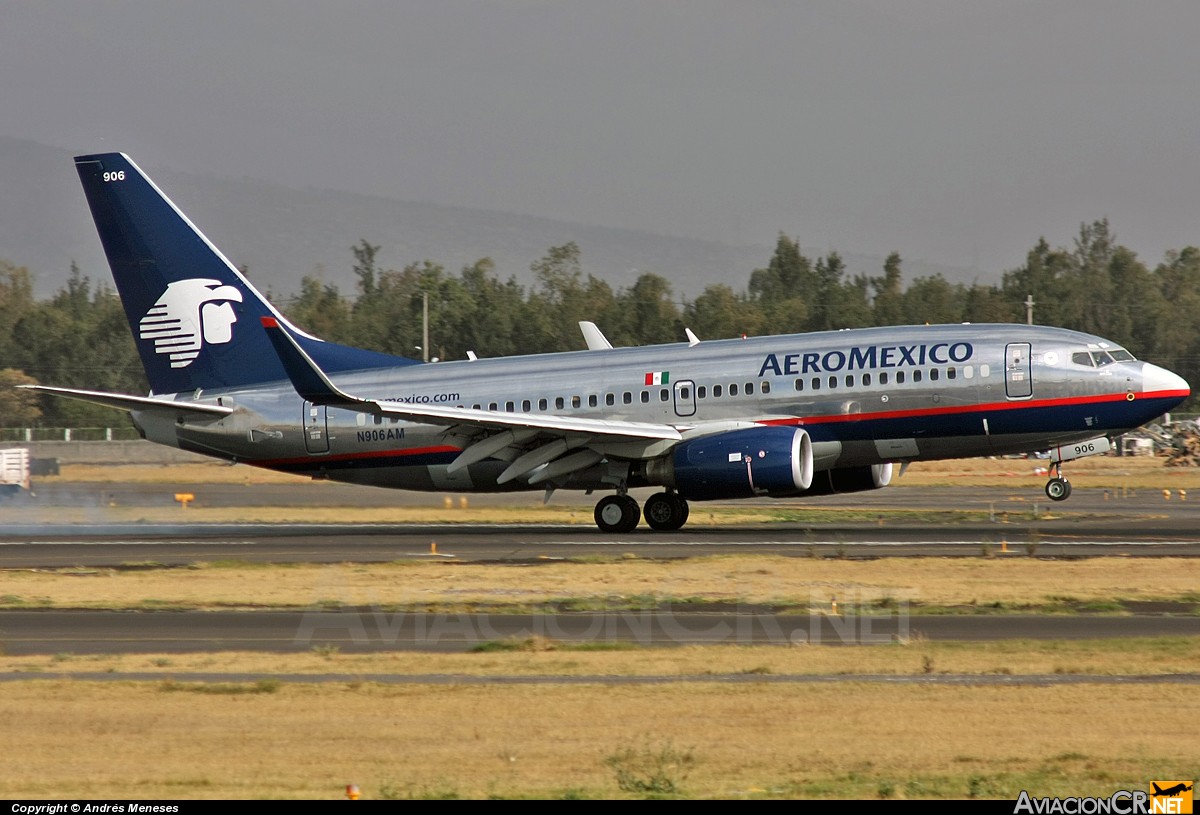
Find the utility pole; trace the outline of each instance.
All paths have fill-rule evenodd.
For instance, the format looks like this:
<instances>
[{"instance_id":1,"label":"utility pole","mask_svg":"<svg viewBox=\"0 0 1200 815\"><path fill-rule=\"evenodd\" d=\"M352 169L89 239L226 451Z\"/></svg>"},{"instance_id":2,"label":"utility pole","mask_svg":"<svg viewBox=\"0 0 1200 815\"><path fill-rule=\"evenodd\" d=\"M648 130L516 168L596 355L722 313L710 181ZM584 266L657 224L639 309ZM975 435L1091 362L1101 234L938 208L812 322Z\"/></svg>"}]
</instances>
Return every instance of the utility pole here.
<instances>
[{"instance_id":1,"label":"utility pole","mask_svg":"<svg viewBox=\"0 0 1200 815\"><path fill-rule=\"evenodd\" d=\"M424 362L429 362L429 326L428 303L428 293L423 291L423 334L422 353Z\"/></svg>"},{"instance_id":2,"label":"utility pole","mask_svg":"<svg viewBox=\"0 0 1200 815\"><path fill-rule=\"evenodd\" d=\"M1027 325L1033 325L1033 310L1034 302L1031 294L1028 294L1024 304L1026 308Z\"/></svg>"}]
</instances>

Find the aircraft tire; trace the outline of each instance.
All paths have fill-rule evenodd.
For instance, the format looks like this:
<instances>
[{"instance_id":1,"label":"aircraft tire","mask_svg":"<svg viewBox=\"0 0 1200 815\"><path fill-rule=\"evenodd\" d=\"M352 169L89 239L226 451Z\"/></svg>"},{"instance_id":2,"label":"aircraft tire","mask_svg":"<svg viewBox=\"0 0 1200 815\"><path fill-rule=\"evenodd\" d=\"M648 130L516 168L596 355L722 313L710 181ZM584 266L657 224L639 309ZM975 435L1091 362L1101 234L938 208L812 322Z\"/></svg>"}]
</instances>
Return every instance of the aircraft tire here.
<instances>
[{"instance_id":1,"label":"aircraft tire","mask_svg":"<svg viewBox=\"0 0 1200 815\"><path fill-rule=\"evenodd\" d=\"M1045 492L1047 496L1054 501L1062 501L1067 499L1071 493L1071 484L1065 479L1060 477L1052 479L1046 483Z\"/></svg>"},{"instance_id":2,"label":"aircraft tire","mask_svg":"<svg viewBox=\"0 0 1200 815\"><path fill-rule=\"evenodd\" d=\"M636 501L627 495L609 495L600 499L595 508L594 515L595 522L601 531L622 533L631 531L636 527L640 514L640 510Z\"/></svg>"},{"instance_id":3,"label":"aircraft tire","mask_svg":"<svg viewBox=\"0 0 1200 815\"><path fill-rule=\"evenodd\" d=\"M686 501L673 493L661 492L651 496L644 505L643 514L648 525L653 529L661 531L671 531L679 529L685 522L689 513Z\"/></svg>"},{"instance_id":4,"label":"aircraft tire","mask_svg":"<svg viewBox=\"0 0 1200 815\"><path fill-rule=\"evenodd\" d=\"M637 526L641 518L641 509L636 500L629 495L619 496L621 498L625 512L622 527L619 532L629 532L634 530Z\"/></svg>"}]
</instances>

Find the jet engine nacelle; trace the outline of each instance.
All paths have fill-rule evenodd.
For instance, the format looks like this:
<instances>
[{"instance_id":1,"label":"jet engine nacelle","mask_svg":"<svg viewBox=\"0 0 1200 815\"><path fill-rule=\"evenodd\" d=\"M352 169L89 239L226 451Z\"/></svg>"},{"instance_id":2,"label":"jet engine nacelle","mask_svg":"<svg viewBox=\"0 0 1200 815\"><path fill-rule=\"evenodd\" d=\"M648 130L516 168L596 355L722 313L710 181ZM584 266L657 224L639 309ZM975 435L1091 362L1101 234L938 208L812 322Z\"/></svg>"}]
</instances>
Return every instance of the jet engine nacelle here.
<instances>
[{"instance_id":1,"label":"jet engine nacelle","mask_svg":"<svg viewBox=\"0 0 1200 815\"><path fill-rule=\"evenodd\" d=\"M673 456L673 485L683 498L695 500L795 495L809 489L813 476L812 442L806 430L796 428L771 426L751 428L710 435L684 442L676 447Z\"/></svg>"},{"instance_id":2,"label":"jet engine nacelle","mask_svg":"<svg viewBox=\"0 0 1200 815\"><path fill-rule=\"evenodd\" d=\"M869 466L838 468L833 468L816 473L809 489L805 492L805 496L818 496L863 491L881 488L889 484L893 473L893 464L889 462Z\"/></svg>"}]
</instances>

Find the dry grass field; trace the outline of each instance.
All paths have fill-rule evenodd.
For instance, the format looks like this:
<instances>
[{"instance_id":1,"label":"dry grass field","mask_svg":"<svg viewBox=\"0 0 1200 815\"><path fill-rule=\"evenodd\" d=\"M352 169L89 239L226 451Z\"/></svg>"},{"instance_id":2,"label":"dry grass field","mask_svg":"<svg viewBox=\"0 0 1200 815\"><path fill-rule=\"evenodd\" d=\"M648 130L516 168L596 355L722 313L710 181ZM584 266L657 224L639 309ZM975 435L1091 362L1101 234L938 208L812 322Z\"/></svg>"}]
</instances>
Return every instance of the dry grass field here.
<instances>
[{"instance_id":1,"label":"dry grass field","mask_svg":"<svg viewBox=\"0 0 1200 815\"><path fill-rule=\"evenodd\" d=\"M1009 554L975 558L906 558L870 560L744 555L695 557L658 561L627 557L546 562L539 565L453 562L453 549L443 547L439 560L367 564L248 564L232 561L193 564L190 568L165 568L142 562L123 569L0 570L0 609L75 608L145 610L196 609L286 609L368 607L396 610L460 611L464 610L623 609L671 606L682 609L701 602L774 608L799 613L827 610L835 598L842 613L898 608L961 612L1066 611L1081 605L1092 611L1115 611L1122 601L1200 604L1200 562L1188 558L1051 560L1032 558L1014 548Z\"/></svg>"},{"instance_id":2,"label":"dry grass field","mask_svg":"<svg viewBox=\"0 0 1200 815\"><path fill-rule=\"evenodd\" d=\"M1110 795L1117 789L1147 789L1150 779L1197 778L1196 691L1183 686L895 686L849 682L817 685L697 682L682 684L390 685L353 681L317 685L272 682L211 684L169 681L101 683L56 680L5 684L0 704L6 742L0 796L10 799L335 799L356 783L366 798L462 798L611 799L657 797L704 799L803 798L1015 798L1023 788L1038 796Z\"/></svg>"},{"instance_id":3,"label":"dry grass field","mask_svg":"<svg viewBox=\"0 0 1200 815\"><path fill-rule=\"evenodd\" d=\"M1148 787L1150 780L1200 777L1200 697L1194 685L1111 683L1118 676L1163 677L1200 672L1200 638L952 644L924 642L917 622L910 640L881 646L753 646L587 649L536 639L465 654L385 653L355 656L324 648L290 655L247 653L0 656L0 671L18 679L0 684L0 729L5 741L0 797L11 799L338 799L355 783L365 799L948 799L1100 795ZM1187 614L1200 602L1200 569L1195 561L1124 558L1054 561L982 548L978 558L857 561L832 558L710 557L661 562L621 557L518 567L439 562L273 566L220 562L166 570L147 563L126 568L0 571L0 608L16 609L80 607L148 610L365 606L389 610L685 607L698 601L768 606L795 613L828 613L834 596L842 613L897 608L959 612L1122 613L1122 602L1151 600L1175 603ZM1151 459L1092 459L1069 470L1073 484L1133 489L1197 489L1200 473L1164 469ZM1034 460L991 461L912 467L901 484L1044 483ZM239 467L203 465L186 468L64 468L61 478L244 483L290 478ZM872 676L918 679L989 676L999 684L865 681ZM781 682L792 675L838 678L836 682ZM1038 685L1042 675L1073 678L1069 684ZM379 676L408 676L414 684L387 684ZM198 672L224 678L199 682Z\"/></svg>"}]
</instances>

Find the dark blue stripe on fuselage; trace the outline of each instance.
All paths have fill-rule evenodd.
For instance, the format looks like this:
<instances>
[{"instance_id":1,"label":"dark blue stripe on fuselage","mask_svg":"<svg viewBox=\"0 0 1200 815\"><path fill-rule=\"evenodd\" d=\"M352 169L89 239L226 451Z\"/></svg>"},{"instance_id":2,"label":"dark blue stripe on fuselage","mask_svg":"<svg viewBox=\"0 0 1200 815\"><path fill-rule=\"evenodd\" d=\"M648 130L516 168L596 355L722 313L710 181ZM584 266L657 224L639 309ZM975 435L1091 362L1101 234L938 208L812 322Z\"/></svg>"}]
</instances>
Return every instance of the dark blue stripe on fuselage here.
<instances>
[{"instance_id":1,"label":"dark blue stripe on fuselage","mask_svg":"<svg viewBox=\"0 0 1200 815\"><path fill-rule=\"evenodd\" d=\"M873 441L877 439L994 436L1031 434L1073 434L1093 432L1097 436L1113 432L1125 432L1167 412L1179 403L1179 398L1141 398L1134 401L1098 401L1079 404L1042 404L1019 408L986 408L955 413L931 411L925 414L831 421L801 422L815 441ZM983 424L984 418L989 423L986 433Z\"/></svg>"},{"instance_id":2,"label":"dark blue stripe on fuselage","mask_svg":"<svg viewBox=\"0 0 1200 815\"><path fill-rule=\"evenodd\" d=\"M419 467L447 465L457 457L459 451L407 454L399 451L394 454L384 454L333 456L314 455L306 459L290 459L278 461L249 461L243 462L256 466L287 472L305 473L320 470L331 471L396 468L401 467Z\"/></svg>"}]
</instances>

